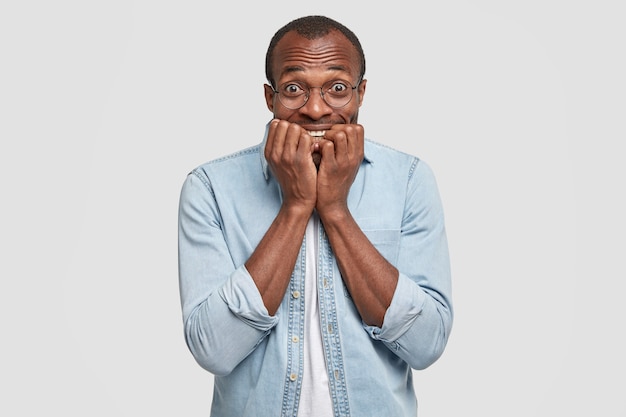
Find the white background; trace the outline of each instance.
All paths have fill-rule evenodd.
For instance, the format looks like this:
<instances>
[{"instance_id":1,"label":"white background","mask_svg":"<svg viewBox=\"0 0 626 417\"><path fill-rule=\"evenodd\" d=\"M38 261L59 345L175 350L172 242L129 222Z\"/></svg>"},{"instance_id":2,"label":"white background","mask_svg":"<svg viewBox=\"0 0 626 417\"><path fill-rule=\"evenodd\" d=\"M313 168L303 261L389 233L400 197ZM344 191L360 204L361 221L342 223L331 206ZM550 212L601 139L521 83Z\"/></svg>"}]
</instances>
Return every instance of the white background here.
<instances>
[{"instance_id":1,"label":"white background","mask_svg":"<svg viewBox=\"0 0 626 417\"><path fill-rule=\"evenodd\" d=\"M204 161L259 142L270 115L263 102L264 56L271 35L288 20L308 14L325 14L346 24L360 37L366 52L368 88L360 118L368 137L422 157L435 170L445 207L454 279L455 323L446 353L429 369L414 373L421 417L480 416L626 416L626 371L624 323L625 238L624 157L626 95L625 14L620 1L459 1L417 2L320 1L306 7L297 2L121 1L13 1L0 5L0 234L1 416L207 416L213 379L194 362L184 343L177 282L176 235L178 195L187 171Z\"/></svg>"}]
</instances>

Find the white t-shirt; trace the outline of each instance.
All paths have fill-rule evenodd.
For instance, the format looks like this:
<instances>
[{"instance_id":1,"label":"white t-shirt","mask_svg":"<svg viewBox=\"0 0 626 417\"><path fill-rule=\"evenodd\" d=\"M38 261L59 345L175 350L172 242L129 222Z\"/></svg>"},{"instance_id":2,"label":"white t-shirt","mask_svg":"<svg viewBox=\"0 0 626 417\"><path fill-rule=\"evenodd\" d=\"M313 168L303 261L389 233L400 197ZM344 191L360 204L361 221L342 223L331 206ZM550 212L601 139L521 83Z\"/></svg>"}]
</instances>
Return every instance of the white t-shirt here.
<instances>
[{"instance_id":1,"label":"white t-shirt","mask_svg":"<svg viewBox=\"0 0 626 417\"><path fill-rule=\"evenodd\" d=\"M317 286L317 268L318 248L319 218L315 212L307 224L305 239L307 243L306 248L305 304L304 351L304 361L303 376L298 413L298 417L334 417L329 387L321 334Z\"/></svg>"}]
</instances>

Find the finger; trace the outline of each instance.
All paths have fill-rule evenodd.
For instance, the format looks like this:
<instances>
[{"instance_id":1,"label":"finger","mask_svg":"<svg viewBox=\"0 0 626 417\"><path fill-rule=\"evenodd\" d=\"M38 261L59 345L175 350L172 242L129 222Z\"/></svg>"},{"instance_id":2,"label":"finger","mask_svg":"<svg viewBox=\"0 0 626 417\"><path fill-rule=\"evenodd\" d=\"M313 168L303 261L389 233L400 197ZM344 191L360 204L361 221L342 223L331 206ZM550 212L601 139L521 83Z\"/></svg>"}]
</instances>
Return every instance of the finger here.
<instances>
[{"instance_id":1,"label":"finger","mask_svg":"<svg viewBox=\"0 0 626 417\"><path fill-rule=\"evenodd\" d=\"M333 148L336 158L340 158L347 155L348 149L348 138L343 128L342 129L338 129L327 131L325 138L329 141L333 143Z\"/></svg>"},{"instance_id":2,"label":"finger","mask_svg":"<svg viewBox=\"0 0 626 417\"><path fill-rule=\"evenodd\" d=\"M299 129L296 144L298 153L306 154L311 152L314 142L313 138L307 133L307 131L301 128L297 125L296 125Z\"/></svg>"},{"instance_id":3,"label":"finger","mask_svg":"<svg viewBox=\"0 0 626 417\"><path fill-rule=\"evenodd\" d=\"M321 162L323 165L330 164L336 164L336 156L335 141L328 139L321 139L318 144L320 153L322 157Z\"/></svg>"},{"instance_id":4,"label":"finger","mask_svg":"<svg viewBox=\"0 0 626 417\"><path fill-rule=\"evenodd\" d=\"M347 151L349 155L353 156L357 156L362 155L363 151L364 137L364 129L362 125L354 124L350 125L345 125L343 132L344 131L346 135L347 145Z\"/></svg>"},{"instance_id":5,"label":"finger","mask_svg":"<svg viewBox=\"0 0 626 417\"><path fill-rule=\"evenodd\" d=\"M297 153L300 146L302 139L303 133L307 133L298 125L293 123L286 122L286 128L284 148L284 155L291 157Z\"/></svg>"},{"instance_id":6,"label":"finger","mask_svg":"<svg viewBox=\"0 0 626 417\"><path fill-rule=\"evenodd\" d=\"M270 158L277 163L286 160L291 160L296 150L300 131L300 127L285 120L278 120L276 123L272 138L272 146L269 151L270 153Z\"/></svg>"},{"instance_id":7,"label":"finger","mask_svg":"<svg viewBox=\"0 0 626 417\"><path fill-rule=\"evenodd\" d=\"M346 130L347 140L347 153L350 159L357 161L362 161L364 154L364 130L362 126L354 124L349 126Z\"/></svg>"},{"instance_id":8,"label":"finger","mask_svg":"<svg viewBox=\"0 0 626 417\"><path fill-rule=\"evenodd\" d=\"M274 118L270 123L269 127L268 132L267 140L264 152L265 156L267 160L273 159L276 155L282 153L283 143L284 134L281 132L285 129L280 127L280 120Z\"/></svg>"}]
</instances>

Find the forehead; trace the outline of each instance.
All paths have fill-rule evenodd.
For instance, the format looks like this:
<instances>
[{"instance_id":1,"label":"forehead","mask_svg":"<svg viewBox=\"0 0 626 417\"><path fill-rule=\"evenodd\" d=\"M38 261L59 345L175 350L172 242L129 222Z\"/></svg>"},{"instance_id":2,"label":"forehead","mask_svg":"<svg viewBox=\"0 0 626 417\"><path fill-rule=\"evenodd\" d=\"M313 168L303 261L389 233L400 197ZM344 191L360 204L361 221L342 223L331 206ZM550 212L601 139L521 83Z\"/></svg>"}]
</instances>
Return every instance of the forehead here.
<instances>
[{"instance_id":1,"label":"forehead","mask_svg":"<svg viewBox=\"0 0 626 417\"><path fill-rule=\"evenodd\" d=\"M342 33L336 30L332 30L326 35L317 39L308 39L293 31L287 33L277 44L272 56L272 68L277 81L290 74L298 73L323 72L342 74L352 78L357 78L360 66L357 50Z\"/></svg>"}]
</instances>

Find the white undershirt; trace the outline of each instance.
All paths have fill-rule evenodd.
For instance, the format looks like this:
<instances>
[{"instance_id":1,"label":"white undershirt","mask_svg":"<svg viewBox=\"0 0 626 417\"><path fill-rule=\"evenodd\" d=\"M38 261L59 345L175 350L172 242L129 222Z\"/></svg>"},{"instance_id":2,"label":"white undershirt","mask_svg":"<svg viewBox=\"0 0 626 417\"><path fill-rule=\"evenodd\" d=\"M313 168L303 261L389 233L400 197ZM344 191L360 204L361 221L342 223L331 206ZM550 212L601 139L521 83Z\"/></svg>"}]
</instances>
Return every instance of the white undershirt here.
<instances>
[{"instance_id":1,"label":"white undershirt","mask_svg":"<svg viewBox=\"0 0 626 417\"><path fill-rule=\"evenodd\" d=\"M304 360L303 377L299 404L298 417L333 417L333 410L329 387L321 335L317 286L317 261L319 249L318 243L319 218L315 212L309 220L306 230L306 251L305 296L304 354Z\"/></svg>"}]
</instances>

